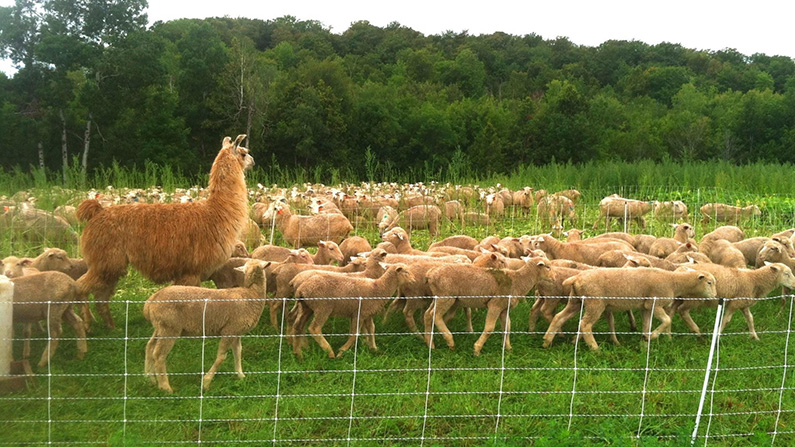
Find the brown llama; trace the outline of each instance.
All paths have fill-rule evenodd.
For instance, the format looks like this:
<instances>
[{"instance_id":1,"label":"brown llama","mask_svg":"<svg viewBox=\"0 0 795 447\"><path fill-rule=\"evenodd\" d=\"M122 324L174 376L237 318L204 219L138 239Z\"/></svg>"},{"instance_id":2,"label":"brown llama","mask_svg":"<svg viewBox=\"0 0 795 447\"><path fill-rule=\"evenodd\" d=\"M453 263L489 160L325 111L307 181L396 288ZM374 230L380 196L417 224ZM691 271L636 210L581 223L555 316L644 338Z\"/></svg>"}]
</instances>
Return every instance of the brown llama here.
<instances>
[{"instance_id":1,"label":"brown llama","mask_svg":"<svg viewBox=\"0 0 795 447\"><path fill-rule=\"evenodd\" d=\"M77 281L80 294L87 299L90 293L94 294L97 308L107 328L115 328L109 304L119 278L126 275L129 263L148 279L156 283L172 282L178 285L200 286L202 278L208 277L229 259L236 242L248 219L247 190L243 173L255 164L246 147L239 146L247 135L239 135L234 142L226 137L210 171L209 196L206 200L185 203L116 205L105 208L96 200L85 200L78 207L77 218L86 223L81 239L81 249L89 271ZM89 327L91 315L86 302L83 308L84 322Z\"/></svg>"}]
</instances>

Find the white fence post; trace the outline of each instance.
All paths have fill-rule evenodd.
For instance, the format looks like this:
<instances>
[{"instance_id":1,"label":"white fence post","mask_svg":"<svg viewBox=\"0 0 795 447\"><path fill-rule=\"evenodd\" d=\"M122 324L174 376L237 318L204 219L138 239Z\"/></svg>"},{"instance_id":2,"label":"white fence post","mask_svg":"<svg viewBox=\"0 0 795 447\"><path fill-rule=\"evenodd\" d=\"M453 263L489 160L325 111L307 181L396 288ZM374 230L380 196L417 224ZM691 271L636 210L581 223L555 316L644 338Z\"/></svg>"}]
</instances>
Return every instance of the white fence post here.
<instances>
[{"instance_id":1,"label":"white fence post","mask_svg":"<svg viewBox=\"0 0 795 447\"><path fill-rule=\"evenodd\" d=\"M720 329L720 322L722 318L722 314L724 303L724 298L719 298L711 342L702 390L695 422L694 430L691 437L691 445L694 445L697 435L704 405L710 372L712 368L713 359Z\"/></svg>"},{"instance_id":2,"label":"white fence post","mask_svg":"<svg viewBox=\"0 0 795 447\"><path fill-rule=\"evenodd\" d=\"M6 277L0 274L0 379L10 376L10 367L12 360L12 338L13 296L14 284Z\"/></svg>"}]
</instances>

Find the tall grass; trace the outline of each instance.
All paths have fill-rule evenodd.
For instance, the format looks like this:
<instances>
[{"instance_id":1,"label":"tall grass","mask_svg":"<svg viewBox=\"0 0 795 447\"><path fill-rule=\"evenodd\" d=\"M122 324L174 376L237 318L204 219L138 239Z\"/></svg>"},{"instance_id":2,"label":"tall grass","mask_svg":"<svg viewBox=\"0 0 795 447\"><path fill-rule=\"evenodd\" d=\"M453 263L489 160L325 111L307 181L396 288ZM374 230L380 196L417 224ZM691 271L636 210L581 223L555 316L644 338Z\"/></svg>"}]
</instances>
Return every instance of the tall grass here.
<instances>
[{"instance_id":1,"label":"tall grass","mask_svg":"<svg viewBox=\"0 0 795 447\"><path fill-rule=\"evenodd\" d=\"M701 188L729 189L736 193L795 195L795 182L791 182L793 165L758 162L750 164L738 165L723 161L689 162L662 161L620 162L592 162L583 164L553 163L542 165L522 165L510 174L500 174L484 177L472 171L465 158L457 157L452 164L445 166L431 164L419 165L404 172L397 171L388 163L381 163L373 159L367 161L367 179L361 178L349 167L332 167L320 164L309 170L303 168L282 166L277 160L261 161L248 176L249 183L289 185L310 182L333 184L344 182L355 183L364 180L404 182L434 181L458 183L476 183L482 186L501 184L511 188L530 186L554 190L574 187L586 191L600 192L607 188L627 187L634 188L642 194L667 190L684 191ZM88 173L83 172L78 163L73 163L64 182L60 171L50 171L35 167L25 169L18 167L0 172L0 194L10 195L19 190L49 188L56 186L74 189L104 188L109 185L116 187L145 187L157 185L167 190L196 185L206 185L209 171L199 174L189 174L167 165L160 165L146 161L144 165L122 166L117 163L100 167Z\"/></svg>"}]
</instances>

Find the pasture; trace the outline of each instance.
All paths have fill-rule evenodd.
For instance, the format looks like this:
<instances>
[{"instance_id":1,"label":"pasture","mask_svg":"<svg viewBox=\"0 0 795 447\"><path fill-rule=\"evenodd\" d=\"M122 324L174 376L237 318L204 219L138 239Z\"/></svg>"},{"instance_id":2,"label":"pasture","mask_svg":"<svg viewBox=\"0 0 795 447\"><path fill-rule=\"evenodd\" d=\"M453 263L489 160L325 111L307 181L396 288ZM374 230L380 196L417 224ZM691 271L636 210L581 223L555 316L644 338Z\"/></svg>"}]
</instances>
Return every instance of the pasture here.
<instances>
[{"instance_id":1,"label":"pasture","mask_svg":"<svg viewBox=\"0 0 795 447\"><path fill-rule=\"evenodd\" d=\"M89 351L85 359L76 361L74 335L69 327L51 366L36 371L36 382L26 392L0 396L0 445L374 445L528 445L689 445L701 393L710 345L710 335L694 336L680 318L674 318L672 335L647 343L639 333L630 331L624 314L617 316L620 346L609 344L605 319L595 325L601 352L590 352L583 343L571 344L567 335L545 350L540 344L547 324L541 321L536 332L526 331L532 296L511 311L513 351L502 350L499 331L486 344L480 357L473 356L471 348L484 324L485 311L473 312L475 333L468 333L461 313L450 323L458 349L450 352L437 335L435 351L407 331L399 311L376 323L379 352L370 352L363 342L339 359L329 360L313 341L301 361L294 357L282 335L263 317L255 330L243 339L244 380L236 379L229 356L208 392L201 391L201 378L214 359L218 340L200 337L178 340L168 362L174 395L163 394L143 376L144 348L152 332L141 311L143 302L159 288L131 270L119 285L110 307L119 327L110 331L96 323L88 339ZM793 309L791 300L763 299L753 308L760 342L749 339L743 318L736 317L719 340L719 349L710 376L698 443L719 446L795 443L795 379L791 371L790 333ZM740 224L748 237L767 235L795 226L795 199L767 188L739 184L737 189L689 184L580 187L584 195L577 205L578 228L589 228L597 218L599 199L611 193L642 200L682 200L688 205L697 240L716 225L701 225L697 207L708 202L761 206L762 215ZM445 222L438 238L463 233L479 239L489 235L514 236L547 232L534 209L528 213L511 210L487 227ZM34 256L53 241L31 243L20 233L6 230L0 237L0 255ZM45 210L86 197L86 190L33 187L29 192ZM481 188L500 182L512 188L525 185L552 190L576 184L561 184L568 174L550 174L536 182L526 178L479 181ZM338 347L348 335L348 321L332 318L323 330L332 346ZM352 234L366 237L374 247L379 238L374 222L358 221ZM648 234L672 237L671 222L649 217ZM715 322L715 309L695 310L693 317L706 334ZM420 230L412 234L412 246L423 250L433 241L427 231ZM33 344L33 358L43 349L46 337L39 331ZM61 246L73 256L80 256L78 245ZM577 333L575 318L563 327L569 333ZM21 355L21 342L14 342L15 358ZM257 191L256 179L249 179L252 191ZM276 231L273 243L284 244Z\"/></svg>"}]
</instances>

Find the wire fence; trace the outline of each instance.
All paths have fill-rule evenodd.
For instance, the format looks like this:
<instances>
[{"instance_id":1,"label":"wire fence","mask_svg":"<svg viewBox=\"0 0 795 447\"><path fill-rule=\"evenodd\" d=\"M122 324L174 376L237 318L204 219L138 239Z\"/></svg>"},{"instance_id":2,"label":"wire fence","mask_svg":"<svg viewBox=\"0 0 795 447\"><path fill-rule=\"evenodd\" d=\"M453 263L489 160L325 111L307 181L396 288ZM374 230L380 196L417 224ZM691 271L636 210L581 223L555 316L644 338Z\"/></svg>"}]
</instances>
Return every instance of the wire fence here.
<instances>
[{"instance_id":1,"label":"wire fence","mask_svg":"<svg viewBox=\"0 0 795 447\"><path fill-rule=\"evenodd\" d=\"M215 332L158 337L179 340L167 360L168 372L175 394L159 390L143 367L152 328L142 317L143 301L113 300L114 313L124 317L124 330L96 333L89 337L90 354L82 361L72 358L77 337L68 331L61 339L61 348L47 367L38 369L35 383L19 394L0 395L0 426L6 427L1 445L83 445L254 444L362 445L375 442L412 445L495 444L554 438L565 432L584 440L622 439L631 442L655 439L662 442L728 445L736 438L762 439L772 445L790 445L795 434L795 388L788 356L792 313L791 295L758 300L761 341L751 342L737 324L721 335L717 330L723 311L701 311L695 318L715 324L711 335L701 336L677 329L656 341L619 325L620 346L612 346L605 331L594 332L602 350L592 353L583 343L574 320L559 333L562 339L546 349L541 348L542 331L511 330L513 350L506 349L506 331L495 330L478 358L469 349L483 326L482 312L475 312L475 331L455 330L456 352L441 346L431 349L413 333L400 329L399 317L378 325L379 352L371 352L362 342L338 359L329 359L308 334L286 335L287 310L281 313L282 329L262 328L242 335L245 380L236 380L231 359L223 364L208 389L202 385L222 336ZM338 341L361 332L348 333L341 318L324 326L323 331L335 347ZM213 299L196 297L205 310L197 315L203 328L213 328L216 315L206 312ZM307 337L306 359L300 361L289 351L299 337ZM527 313L527 304L509 308L508 319L518 326ZM34 359L50 338L43 334L32 337ZM439 342L437 327L424 329ZM378 298L322 298L328 301ZM501 297L506 300L522 301L523 297ZM462 326L458 316L450 324ZM788 299L784 309L778 300ZM261 299L263 306L274 299ZM471 297L456 297L464 303Z\"/></svg>"}]
</instances>

